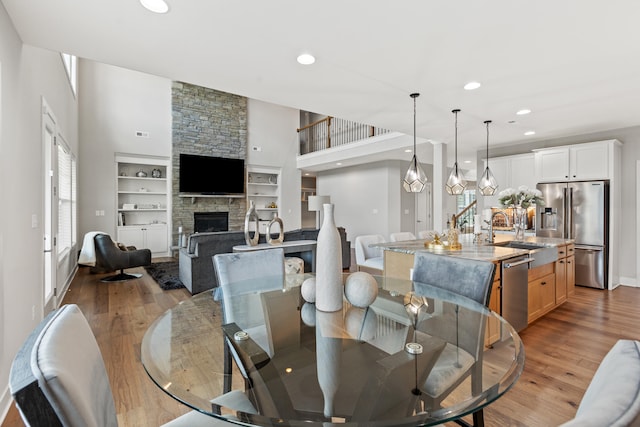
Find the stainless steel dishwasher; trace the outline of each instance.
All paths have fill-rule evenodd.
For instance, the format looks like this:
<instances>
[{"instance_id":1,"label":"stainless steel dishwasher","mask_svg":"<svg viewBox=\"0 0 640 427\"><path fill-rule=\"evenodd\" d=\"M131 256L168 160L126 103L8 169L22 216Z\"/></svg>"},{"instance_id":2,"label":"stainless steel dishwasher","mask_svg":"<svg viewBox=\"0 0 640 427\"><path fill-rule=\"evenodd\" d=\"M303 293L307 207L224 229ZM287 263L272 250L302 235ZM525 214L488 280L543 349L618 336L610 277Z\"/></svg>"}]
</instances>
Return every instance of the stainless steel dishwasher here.
<instances>
[{"instance_id":1,"label":"stainless steel dishwasher","mask_svg":"<svg viewBox=\"0 0 640 427\"><path fill-rule=\"evenodd\" d=\"M529 265L534 259L527 254L503 260L501 264L502 302L502 317L506 319L514 328L518 332L525 328L528 324L528 273Z\"/></svg>"}]
</instances>

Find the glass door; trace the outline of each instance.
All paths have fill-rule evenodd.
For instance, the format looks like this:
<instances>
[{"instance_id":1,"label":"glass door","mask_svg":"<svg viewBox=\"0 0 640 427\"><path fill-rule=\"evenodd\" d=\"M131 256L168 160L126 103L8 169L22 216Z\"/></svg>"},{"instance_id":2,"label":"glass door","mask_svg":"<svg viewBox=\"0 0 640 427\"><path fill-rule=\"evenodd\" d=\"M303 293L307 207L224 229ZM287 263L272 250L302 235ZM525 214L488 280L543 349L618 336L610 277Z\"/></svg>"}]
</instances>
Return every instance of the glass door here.
<instances>
[{"instance_id":1,"label":"glass door","mask_svg":"<svg viewBox=\"0 0 640 427\"><path fill-rule=\"evenodd\" d=\"M43 157L44 161L43 168L43 183L44 193L43 208L43 249L44 255L43 264L44 268L43 275L44 288L43 289L43 312L47 313L55 309L57 305L56 294L56 241L57 219L55 177L57 154L55 136L55 120L46 103L43 100L43 118L42 125Z\"/></svg>"}]
</instances>

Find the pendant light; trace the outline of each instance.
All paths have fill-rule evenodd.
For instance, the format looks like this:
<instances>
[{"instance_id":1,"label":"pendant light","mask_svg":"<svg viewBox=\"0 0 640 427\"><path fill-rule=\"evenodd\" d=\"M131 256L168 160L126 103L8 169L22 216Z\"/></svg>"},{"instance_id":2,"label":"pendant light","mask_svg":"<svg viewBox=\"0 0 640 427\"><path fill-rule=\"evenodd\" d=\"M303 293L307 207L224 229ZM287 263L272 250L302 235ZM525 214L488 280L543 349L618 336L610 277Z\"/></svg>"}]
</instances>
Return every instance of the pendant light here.
<instances>
[{"instance_id":1,"label":"pendant light","mask_svg":"<svg viewBox=\"0 0 640 427\"><path fill-rule=\"evenodd\" d=\"M463 176L460 172L458 165L457 158L457 116L460 111L459 109L455 109L451 112L455 114L455 162L452 170L446 183L446 191L451 195L459 195L463 193L466 186L466 182Z\"/></svg>"},{"instance_id":2,"label":"pendant light","mask_svg":"<svg viewBox=\"0 0 640 427\"><path fill-rule=\"evenodd\" d=\"M416 99L419 95L419 93L413 93L409 95L414 100L414 118L413 147L413 156L411 160L409 168L406 173L403 182L403 187L407 192L414 193L419 193L423 191L427 178L416 157Z\"/></svg>"},{"instance_id":3,"label":"pendant light","mask_svg":"<svg viewBox=\"0 0 640 427\"><path fill-rule=\"evenodd\" d=\"M492 173L489 168L489 124L491 123L491 119L484 122L486 126L487 137L486 148L486 160L487 164L484 172L478 183L478 187L480 192L483 196L489 196L493 195L496 191L498 187L497 181Z\"/></svg>"}]
</instances>

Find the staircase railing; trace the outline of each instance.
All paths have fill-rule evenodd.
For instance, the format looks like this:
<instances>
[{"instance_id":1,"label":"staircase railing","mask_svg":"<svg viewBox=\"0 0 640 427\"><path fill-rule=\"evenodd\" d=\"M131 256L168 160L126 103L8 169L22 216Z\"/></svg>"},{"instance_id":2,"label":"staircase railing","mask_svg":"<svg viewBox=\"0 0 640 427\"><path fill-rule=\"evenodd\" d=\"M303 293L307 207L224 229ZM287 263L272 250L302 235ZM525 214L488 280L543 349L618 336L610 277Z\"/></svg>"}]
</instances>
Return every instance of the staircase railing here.
<instances>
[{"instance_id":1,"label":"staircase railing","mask_svg":"<svg viewBox=\"0 0 640 427\"><path fill-rule=\"evenodd\" d=\"M297 129L299 136L299 151L301 155L347 144L390 132L389 130L355 122L348 120L327 116L327 117Z\"/></svg>"}]
</instances>

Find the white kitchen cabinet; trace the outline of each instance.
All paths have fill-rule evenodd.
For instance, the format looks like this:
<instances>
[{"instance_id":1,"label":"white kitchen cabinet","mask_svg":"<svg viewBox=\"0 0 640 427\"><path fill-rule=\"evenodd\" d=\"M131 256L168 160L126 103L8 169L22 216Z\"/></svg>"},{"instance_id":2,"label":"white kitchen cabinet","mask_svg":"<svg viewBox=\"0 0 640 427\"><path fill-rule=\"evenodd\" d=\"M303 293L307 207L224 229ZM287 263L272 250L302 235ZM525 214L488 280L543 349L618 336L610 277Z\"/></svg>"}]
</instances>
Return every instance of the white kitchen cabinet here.
<instances>
[{"instance_id":1,"label":"white kitchen cabinet","mask_svg":"<svg viewBox=\"0 0 640 427\"><path fill-rule=\"evenodd\" d=\"M498 186L496 193L492 196L488 196L484 197L483 207L500 207L499 198L500 191L510 188L516 189L521 186L526 186L530 188L535 188L536 183L534 173L534 155L530 153L525 154L492 158L489 159L489 166L496 179Z\"/></svg>"},{"instance_id":2,"label":"white kitchen cabinet","mask_svg":"<svg viewBox=\"0 0 640 427\"><path fill-rule=\"evenodd\" d=\"M117 239L119 243L140 248L150 248L154 256L169 255L170 237L169 229L170 219L170 196L171 175L170 161L167 157L145 156L130 154L117 153L115 158L116 174Z\"/></svg>"},{"instance_id":3,"label":"white kitchen cabinet","mask_svg":"<svg viewBox=\"0 0 640 427\"><path fill-rule=\"evenodd\" d=\"M600 179L610 179L613 172L611 164L613 157L613 146L616 140L610 140L545 149L535 150L535 173L538 182L576 181Z\"/></svg>"},{"instance_id":4,"label":"white kitchen cabinet","mask_svg":"<svg viewBox=\"0 0 640 427\"><path fill-rule=\"evenodd\" d=\"M162 254L168 252L169 248L167 236L168 230L166 224L150 224L146 225L142 225L124 226L118 227L118 242L128 246L134 246L139 249L150 249L153 254Z\"/></svg>"}]
</instances>

